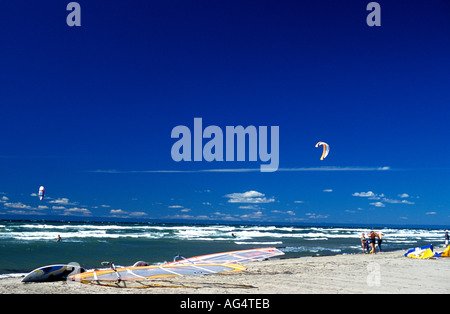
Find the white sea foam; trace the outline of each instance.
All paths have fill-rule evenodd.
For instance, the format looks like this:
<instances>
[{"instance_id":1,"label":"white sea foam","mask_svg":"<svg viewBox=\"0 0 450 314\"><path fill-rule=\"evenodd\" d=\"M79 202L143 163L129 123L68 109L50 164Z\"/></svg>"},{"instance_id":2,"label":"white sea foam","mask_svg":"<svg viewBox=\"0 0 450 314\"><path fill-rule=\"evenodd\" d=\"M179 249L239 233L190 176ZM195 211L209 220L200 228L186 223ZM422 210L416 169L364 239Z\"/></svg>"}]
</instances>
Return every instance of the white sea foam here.
<instances>
[{"instance_id":1,"label":"white sea foam","mask_svg":"<svg viewBox=\"0 0 450 314\"><path fill-rule=\"evenodd\" d=\"M175 239L188 241L192 240L203 241L232 241L238 244L245 243L282 243L286 241L306 241L310 242L331 240L336 241L354 241L358 243L362 233L369 233L371 229L363 228L337 227L310 227L288 226L277 226L273 225L265 226L229 225L185 225L155 224L120 224L110 223L106 224L94 223L35 223L27 222L22 224L16 223L7 226L4 224L0 225L0 239L31 240L53 240L59 235L65 240L71 240L75 241L89 238L98 239L138 238L149 239ZM443 240L444 230L436 229L381 228L375 230L384 234L384 243L399 244L412 244L418 241L425 241L434 242Z\"/></svg>"},{"instance_id":2,"label":"white sea foam","mask_svg":"<svg viewBox=\"0 0 450 314\"><path fill-rule=\"evenodd\" d=\"M10 274L0 274L0 281L1 279L12 278L18 278L23 277L27 275L27 273L12 273Z\"/></svg>"},{"instance_id":3,"label":"white sea foam","mask_svg":"<svg viewBox=\"0 0 450 314\"><path fill-rule=\"evenodd\" d=\"M293 247L289 246L289 247L282 248L281 250L286 253L287 252L310 252L317 253L321 251L327 251L331 252L336 253L342 252L342 250L338 248L332 248L313 246L315 247Z\"/></svg>"},{"instance_id":4,"label":"white sea foam","mask_svg":"<svg viewBox=\"0 0 450 314\"><path fill-rule=\"evenodd\" d=\"M263 242L254 241L254 242L236 241L233 243L240 245L262 245L266 246L267 245L278 245L284 243L281 241Z\"/></svg>"}]
</instances>

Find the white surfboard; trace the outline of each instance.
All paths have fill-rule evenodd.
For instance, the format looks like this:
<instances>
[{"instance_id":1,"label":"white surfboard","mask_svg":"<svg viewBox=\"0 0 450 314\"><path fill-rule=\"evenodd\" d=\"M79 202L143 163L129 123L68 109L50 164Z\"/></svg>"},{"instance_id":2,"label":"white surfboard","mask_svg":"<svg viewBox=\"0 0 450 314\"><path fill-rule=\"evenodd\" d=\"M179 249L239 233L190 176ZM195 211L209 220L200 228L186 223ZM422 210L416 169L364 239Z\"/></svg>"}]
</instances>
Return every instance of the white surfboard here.
<instances>
[{"instance_id":1,"label":"white surfboard","mask_svg":"<svg viewBox=\"0 0 450 314\"><path fill-rule=\"evenodd\" d=\"M85 272L86 270L80 266L72 265L56 264L58 265L50 265L41 267L36 269L32 271L23 278L21 282L42 282L61 281L66 280L70 274L74 275L75 274Z\"/></svg>"}]
</instances>

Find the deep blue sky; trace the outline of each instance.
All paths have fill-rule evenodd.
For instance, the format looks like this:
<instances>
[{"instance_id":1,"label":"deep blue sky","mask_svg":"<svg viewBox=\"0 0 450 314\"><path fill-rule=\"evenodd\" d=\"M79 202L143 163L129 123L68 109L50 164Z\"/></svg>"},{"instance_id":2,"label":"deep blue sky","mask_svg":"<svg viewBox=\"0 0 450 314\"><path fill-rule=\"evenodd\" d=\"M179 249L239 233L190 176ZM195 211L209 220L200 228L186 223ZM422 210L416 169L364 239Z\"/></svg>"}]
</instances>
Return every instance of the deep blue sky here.
<instances>
[{"instance_id":1,"label":"deep blue sky","mask_svg":"<svg viewBox=\"0 0 450 314\"><path fill-rule=\"evenodd\" d=\"M1 108L0 139L0 218L59 215L67 219L81 217L182 218L194 222L199 220L297 222L411 224L450 224L449 114L450 110L450 5L447 0L381 1L381 27L369 27L366 23L368 1L78 1L81 7L81 28L66 25L66 1L21 1L0 2L0 104ZM173 162L170 152L175 140L169 137L174 126L185 125L192 129L195 116L203 118L203 126L280 126L280 168L276 173L204 171L214 169L259 169L261 162ZM313 147L319 140L329 143L332 151L324 161L320 161L321 149ZM35 195L40 185L45 185L48 198L40 203Z\"/></svg>"}]
</instances>

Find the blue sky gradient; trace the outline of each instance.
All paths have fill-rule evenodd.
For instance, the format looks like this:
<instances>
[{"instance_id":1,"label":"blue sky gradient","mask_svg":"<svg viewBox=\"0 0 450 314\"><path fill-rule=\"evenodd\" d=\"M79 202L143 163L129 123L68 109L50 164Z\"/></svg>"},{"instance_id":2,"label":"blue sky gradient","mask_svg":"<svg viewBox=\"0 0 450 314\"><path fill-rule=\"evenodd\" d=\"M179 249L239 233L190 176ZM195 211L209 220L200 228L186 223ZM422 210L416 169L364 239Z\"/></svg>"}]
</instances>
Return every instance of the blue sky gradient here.
<instances>
[{"instance_id":1,"label":"blue sky gradient","mask_svg":"<svg viewBox=\"0 0 450 314\"><path fill-rule=\"evenodd\" d=\"M136 1L78 1L81 7L81 28L66 25L66 2L45 0L31 2L3 1L0 5L1 70L0 101L2 120L0 124L0 218L16 218L58 216L67 220L82 217L115 217L200 220L313 223L448 224L450 218L449 137L450 9L449 1L378 1L381 7L381 27L369 27L366 23L368 1ZM171 130L178 125L193 127L195 117L203 118L203 126L280 126L279 171L272 173L259 173L260 162L174 162L171 157ZM329 157L320 162L321 149L313 147L320 140L331 146ZM41 203L35 195L40 185L45 185L48 197Z\"/></svg>"}]
</instances>

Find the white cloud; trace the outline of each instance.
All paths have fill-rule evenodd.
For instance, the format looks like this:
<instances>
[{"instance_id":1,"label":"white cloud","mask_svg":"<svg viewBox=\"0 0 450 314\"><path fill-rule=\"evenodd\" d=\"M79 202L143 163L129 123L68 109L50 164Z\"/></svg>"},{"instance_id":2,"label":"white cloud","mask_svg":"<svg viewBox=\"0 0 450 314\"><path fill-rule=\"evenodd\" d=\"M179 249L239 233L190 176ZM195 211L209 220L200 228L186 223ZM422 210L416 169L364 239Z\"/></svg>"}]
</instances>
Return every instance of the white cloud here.
<instances>
[{"instance_id":1,"label":"white cloud","mask_svg":"<svg viewBox=\"0 0 450 314\"><path fill-rule=\"evenodd\" d=\"M122 215L127 214L129 213L121 209L111 209L110 212L110 214L117 215Z\"/></svg>"},{"instance_id":2,"label":"white cloud","mask_svg":"<svg viewBox=\"0 0 450 314\"><path fill-rule=\"evenodd\" d=\"M121 209L111 209L110 212L111 216L114 217L128 218L131 217L142 217L147 215L147 213L143 212L128 212Z\"/></svg>"},{"instance_id":3,"label":"white cloud","mask_svg":"<svg viewBox=\"0 0 450 314\"><path fill-rule=\"evenodd\" d=\"M20 202L13 203L9 203L7 202L3 204L5 205L4 206L8 208L21 209L33 209L33 207L24 204Z\"/></svg>"},{"instance_id":4,"label":"white cloud","mask_svg":"<svg viewBox=\"0 0 450 314\"><path fill-rule=\"evenodd\" d=\"M258 210L260 209L258 205L242 205L244 206L239 206L240 209L245 209Z\"/></svg>"},{"instance_id":5,"label":"white cloud","mask_svg":"<svg viewBox=\"0 0 450 314\"><path fill-rule=\"evenodd\" d=\"M249 203L253 204L266 203L271 203L276 201L273 197L269 198L265 198L265 194L255 191L246 191L248 192L240 193L233 193L225 195L226 198L229 198L228 202L231 203Z\"/></svg>"},{"instance_id":6,"label":"white cloud","mask_svg":"<svg viewBox=\"0 0 450 314\"><path fill-rule=\"evenodd\" d=\"M228 197L240 197L245 198L260 197L265 195L261 193L256 191L247 191L249 192L239 193L234 193L226 195Z\"/></svg>"},{"instance_id":7,"label":"white cloud","mask_svg":"<svg viewBox=\"0 0 450 314\"><path fill-rule=\"evenodd\" d=\"M171 205L169 206L168 207L168 208L175 209L183 208L183 206L179 205Z\"/></svg>"},{"instance_id":8,"label":"white cloud","mask_svg":"<svg viewBox=\"0 0 450 314\"><path fill-rule=\"evenodd\" d=\"M416 203L406 200L397 200L393 199L383 198L382 201L387 203L394 204L406 204L413 205Z\"/></svg>"},{"instance_id":9,"label":"white cloud","mask_svg":"<svg viewBox=\"0 0 450 314\"><path fill-rule=\"evenodd\" d=\"M377 194L372 191L368 191L366 192L356 192L352 194L353 195L351 196L368 198L370 200L377 200L377 202L373 202L369 204L372 205L376 207L386 207L386 203L389 204L401 204L414 205L415 203L411 201L409 201L405 199L403 199L411 196L405 193L397 195L402 199L392 199L385 197L385 193Z\"/></svg>"},{"instance_id":10,"label":"white cloud","mask_svg":"<svg viewBox=\"0 0 450 314\"><path fill-rule=\"evenodd\" d=\"M402 202L401 200L397 200L391 199L383 198L383 202L384 202L392 204L398 204Z\"/></svg>"},{"instance_id":11,"label":"white cloud","mask_svg":"<svg viewBox=\"0 0 450 314\"><path fill-rule=\"evenodd\" d=\"M323 192L333 192L333 190L331 189L324 189Z\"/></svg>"},{"instance_id":12,"label":"white cloud","mask_svg":"<svg viewBox=\"0 0 450 314\"><path fill-rule=\"evenodd\" d=\"M435 215L438 213L436 212L432 211L434 212L426 212L425 215Z\"/></svg>"},{"instance_id":13,"label":"white cloud","mask_svg":"<svg viewBox=\"0 0 450 314\"><path fill-rule=\"evenodd\" d=\"M45 215L41 212L37 211L32 211L16 210L11 210L7 213L18 215Z\"/></svg>"},{"instance_id":14,"label":"white cloud","mask_svg":"<svg viewBox=\"0 0 450 314\"><path fill-rule=\"evenodd\" d=\"M313 213L307 213L304 215L308 216L309 219L324 219L328 218L329 215L324 215Z\"/></svg>"},{"instance_id":15,"label":"white cloud","mask_svg":"<svg viewBox=\"0 0 450 314\"><path fill-rule=\"evenodd\" d=\"M57 204L62 205L77 205L77 203L73 202L69 202L69 199L67 198L60 198L53 200L49 201L49 203Z\"/></svg>"},{"instance_id":16,"label":"white cloud","mask_svg":"<svg viewBox=\"0 0 450 314\"><path fill-rule=\"evenodd\" d=\"M132 212L128 215L132 217L140 217L147 216L147 213L143 212Z\"/></svg>"},{"instance_id":17,"label":"white cloud","mask_svg":"<svg viewBox=\"0 0 450 314\"><path fill-rule=\"evenodd\" d=\"M245 220L246 219L260 219L263 215L264 214L260 211L255 212L250 214L241 215L240 218Z\"/></svg>"},{"instance_id":18,"label":"white cloud","mask_svg":"<svg viewBox=\"0 0 450 314\"><path fill-rule=\"evenodd\" d=\"M91 211L86 208L72 207L74 208L69 208L65 209L64 214L65 215L83 215L87 216L91 214Z\"/></svg>"},{"instance_id":19,"label":"white cloud","mask_svg":"<svg viewBox=\"0 0 450 314\"><path fill-rule=\"evenodd\" d=\"M208 216L204 215L194 216L185 214L181 215L177 214L178 215L170 215L165 217L165 219L177 219L196 220L217 220L218 218L217 216L213 217ZM224 220L237 220L239 219L235 219L229 216L225 216L227 217L219 217L219 219Z\"/></svg>"},{"instance_id":20,"label":"white cloud","mask_svg":"<svg viewBox=\"0 0 450 314\"><path fill-rule=\"evenodd\" d=\"M376 207L385 207L386 205L384 203L380 202L374 202L369 204L372 205Z\"/></svg>"},{"instance_id":21,"label":"white cloud","mask_svg":"<svg viewBox=\"0 0 450 314\"><path fill-rule=\"evenodd\" d=\"M352 196L359 197L374 197L377 195L374 192L370 191L366 192L356 192L352 194Z\"/></svg>"},{"instance_id":22,"label":"white cloud","mask_svg":"<svg viewBox=\"0 0 450 314\"><path fill-rule=\"evenodd\" d=\"M303 201L294 201L294 203L299 203L297 204L304 203L304 201Z\"/></svg>"},{"instance_id":23,"label":"white cloud","mask_svg":"<svg viewBox=\"0 0 450 314\"><path fill-rule=\"evenodd\" d=\"M57 210L62 210L60 209L64 210L67 209L65 207L61 206L52 206L52 209Z\"/></svg>"}]
</instances>

